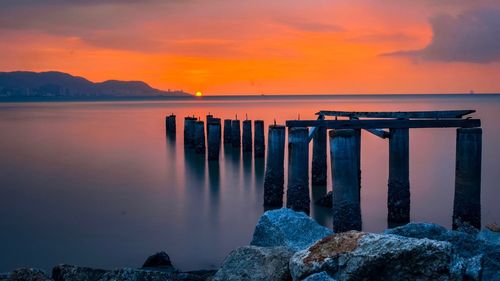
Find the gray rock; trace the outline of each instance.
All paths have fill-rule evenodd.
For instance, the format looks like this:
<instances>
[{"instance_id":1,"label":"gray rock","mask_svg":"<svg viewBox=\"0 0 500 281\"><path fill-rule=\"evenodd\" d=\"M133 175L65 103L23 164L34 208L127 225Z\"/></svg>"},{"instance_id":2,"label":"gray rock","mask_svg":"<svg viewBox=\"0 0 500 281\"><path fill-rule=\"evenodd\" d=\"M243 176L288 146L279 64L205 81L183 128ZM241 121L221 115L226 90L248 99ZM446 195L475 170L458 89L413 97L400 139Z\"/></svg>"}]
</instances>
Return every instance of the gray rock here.
<instances>
[{"instance_id":1,"label":"gray rock","mask_svg":"<svg viewBox=\"0 0 500 281\"><path fill-rule=\"evenodd\" d=\"M318 224L303 212L296 212L290 209L284 208L278 210L266 211L261 217L254 231L253 238L250 244L255 246L268 247L284 246L296 251L305 249L320 239L333 233L331 230Z\"/></svg>"},{"instance_id":2,"label":"gray rock","mask_svg":"<svg viewBox=\"0 0 500 281\"><path fill-rule=\"evenodd\" d=\"M328 208L332 208L333 206L333 192L331 191L329 191L326 195L316 200L315 203L317 205Z\"/></svg>"},{"instance_id":3,"label":"gray rock","mask_svg":"<svg viewBox=\"0 0 500 281\"><path fill-rule=\"evenodd\" d=\"M113 270L106 273L98 280L101 281L200 281L205 280L197 276L186 273L177 273L165 272L154 270L135 269L129 268L121 268L123 269Z\"/></svg>"},{"instance_id":4,"label":"gray rock","mask_svg":"<svg viewBox=\"0 0 500 281\"><path fill-rule=\"evenodd\" d=\"M222 267L218 270L212 281L230 281L234 280L249 281L286 281L291 279L288 267L289 260L293 254L291 250L285 247L277 247L267 248L251 246L246 246L235 250L230 253L223 263Z\"/></svg>"},{"instance_id":5,"label":"gray rock","mask_svg":"<svg viewBox=\"0 0 500 281\"><path fill-rule=\"evenodd\" d=\"M306 250L300 251L294 254L290 261L290 270L294 280L301 280L317 272L325 272L337 279L342 281L355 280L457 280L451 269L452 261L452 245L446 242L434 241L427 239L420 239L406 238L394 235L370 234L354 231L331 235L321 240Z\"/></svg>"},{"instance_id":6,"label":"gray rock","mask_svg":"<svg viewBox=\"0 0 500 281\"><path fill-rule=\"evenodd\" d=\"M500 246L500 232L495 232L488 229L483 229L478 233L477 238L486 242Z\"/></svg>"},{"instance_id":7,"label":"gray rock","mask_svg":"<svg viewBox=\"0 0 500 281\"><path fill-rule=\"evenodd\" d=\"M147 269L160 271L167 272L177 272L178 270L174 268L171 262L170 258L166 252L162 251L150 256L149 256L142 266L142 268Z\"/></svg>"},{"instance_id":8,"label":"gray rock","mask_svg":"<svg viewBox=\"0 0 500 281\"><path fill-rule=\"evenodd\" d=\"M481 238L481 234L475 235L459 231L452 231L438 225L429 223L410 223L410 224L392 229L386 230L384 233L416 238L425 238L440 241L445 241L451 243L456 257L454 262L457 263L454 267L459 268L465 266L463 270L465 277L471 280L475 280L476 272L482 272L482 280L486 281L493 280L499 280L498 272L500 272L500 245L491 243Z\"/></svg>"},{"instance_id":9,"label":"gray rock","mask_svg":"<svg viewBox=\"0 0 500 281\"><path fill-rule=\"evenodd\" d=\"M63 264L55 266L52 270L52 279L55 281L96 281L100 279L108 270L90 268L86 267L81 267Z\"/></svg>"},{"instance_id":10,"label":"gray rock","mask_svg":"<svg viewBox=\"0 0 500 281\"><path fill-rule=\"evenodd\" d=\"M14 281L51 281L51 279L47 274L47 273L41 270L32 268L21 268L13 271L3 276L6 278L3 280Z\"/></svg>"},{"instance_id":11,"label":"gray rock","mask_svg":"<svg viewBox=\"0 0 500 281\"><path fill-rule=\"evenodd\" d=\"M316 273L311 275L302 281L337 281L325 272L319 272L321 273Z\"/></svg>"}]
</instances>

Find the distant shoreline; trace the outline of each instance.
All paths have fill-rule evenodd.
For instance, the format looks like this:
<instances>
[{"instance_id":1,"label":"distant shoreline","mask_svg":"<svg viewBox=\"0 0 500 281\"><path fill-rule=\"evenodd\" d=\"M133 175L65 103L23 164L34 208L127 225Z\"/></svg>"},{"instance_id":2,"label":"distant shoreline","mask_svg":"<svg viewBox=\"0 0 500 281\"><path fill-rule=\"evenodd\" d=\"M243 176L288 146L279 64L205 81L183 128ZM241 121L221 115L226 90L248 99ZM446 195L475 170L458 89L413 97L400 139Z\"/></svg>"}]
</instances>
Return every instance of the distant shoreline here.
<instances>
[{"instance_id":1,"label":"distant shoreline","mask_svg":"<svg viewBox=\"0 0 500 281\"><path fill-rule=\"evenodd\" d=\"M231 100L244 99L259 100L282 99L340 99L347 98L356 99L379 98L466 98L477 98L500 97L500 93L493 93L483 94L477 93L475 94L313 94L309 95L305 94L289 95L218 95L198 97L190 96L157 96L139 97L135 96L127 97L0 97L0 103L33 102L82 102L123 101L162 101L181 100L192 101L201 100Z\"/></svg>"}]
</instances>

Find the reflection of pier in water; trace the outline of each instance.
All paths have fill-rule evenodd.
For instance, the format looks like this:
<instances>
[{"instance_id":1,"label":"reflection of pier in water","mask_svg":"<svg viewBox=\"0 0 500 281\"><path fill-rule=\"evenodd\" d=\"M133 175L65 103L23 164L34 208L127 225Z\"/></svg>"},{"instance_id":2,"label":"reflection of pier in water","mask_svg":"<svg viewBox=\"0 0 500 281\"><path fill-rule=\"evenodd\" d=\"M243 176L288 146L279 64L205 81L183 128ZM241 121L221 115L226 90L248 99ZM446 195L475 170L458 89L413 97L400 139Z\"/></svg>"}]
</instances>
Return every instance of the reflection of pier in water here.
<instances>
[{"instance_id":1,"label":"reflection of pier in water","mask_svg":"<svg viewBox=\"0 0 500 281\"><path fill-rule=\"evenodd\" d=\"M252 120L224 120L224 134L221 134L221 119L208 115L206 121L206 135L203 121L187 116L184 121L184 142L186 149L192 153L194 149L201 157L196 158L196 162L205 162L205 143L208 147L209 181L211 188L218 191L220 180L218 165L220 159L221 137L224 145L224 159L232 162L234 166L242 165L245 181L254 182L256 186L263 186L264 202L265 209L279 208L283 206L285 156L285 135L288 128L288 172L286 206L295 210L310 213L310 192L314 201L326 193L327 164L328 142L330 150L333 197L333 226L336 231L360 230L362 225L360 200L361 178L360 162L361 144L361 130L365 130L377 137L388 141L389 148L388 211L387 219L390 226L408 223L410 219L409 142L409 129L426 128L457 128L456 151L455 195L453 213L453 227L457 228L463 225L468 225L479 228L481 219L480 202L482 131L479 119L463 118L474 110L454 110L450 111L374 112L319 111L317 120L291 120L286 122L286 126L270 125L268 129L268 145L267 160L265 161L264 121L258 120L253 121L254 131L252 135ZM166 116L167 134L175 137L175 115ZM311 170L311 179L309 179L309 142L313 142ZM192 157L186 155L188 164L205 167L204 164L194 162ZM317 219L323 223L326 218L318 211ZM333 116L335 120L326 120ZM248 178L252 174L256 176Z\"/></svg>"}]
</instances>

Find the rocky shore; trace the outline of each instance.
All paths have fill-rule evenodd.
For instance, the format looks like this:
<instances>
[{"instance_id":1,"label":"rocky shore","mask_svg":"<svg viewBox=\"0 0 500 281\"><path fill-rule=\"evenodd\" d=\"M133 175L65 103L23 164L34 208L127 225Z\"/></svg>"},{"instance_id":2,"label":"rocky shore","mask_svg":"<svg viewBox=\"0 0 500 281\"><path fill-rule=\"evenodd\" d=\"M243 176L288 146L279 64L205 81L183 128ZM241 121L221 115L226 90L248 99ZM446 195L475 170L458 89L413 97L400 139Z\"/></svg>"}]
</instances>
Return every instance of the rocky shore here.
<instances>
[{"instance_id":1,"label":"rocky shore","mask_svg":"<svg viewBox=\"0 0 500 281\"><path fill-rule=\"evenodd\" d=\"M30 280L35 281L133 281L158 281L162 280L183 281L221 281L225 280L274 281L318 281L337 280L341 281L368 280L410 280L491 281L500 280L500 232L485 229L479 232L469 231L465 232L449 230L439 225L426 223L412 223L385 231L379 234L354 231L335 234L329 229L321 226L304 214L284 208L263 213L256 227L250 245L233 250L225 259L220 269L183 272L175 268L166 253L160 252L148 258L141 268L125 268L109 270L81 267L70 265L58 265L53 268L51 274L37 269L23 268L4 274L0 274L0 281Z\"/></svg>"}]
</instances>

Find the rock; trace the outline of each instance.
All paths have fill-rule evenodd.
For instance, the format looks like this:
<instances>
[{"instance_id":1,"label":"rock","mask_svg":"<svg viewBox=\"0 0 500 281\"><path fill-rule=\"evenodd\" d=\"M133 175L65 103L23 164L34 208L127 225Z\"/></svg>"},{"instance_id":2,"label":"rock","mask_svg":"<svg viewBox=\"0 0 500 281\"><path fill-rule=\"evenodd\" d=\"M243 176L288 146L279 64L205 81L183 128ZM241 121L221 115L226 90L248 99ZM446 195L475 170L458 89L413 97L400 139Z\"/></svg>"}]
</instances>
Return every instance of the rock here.
<instances>
[{"instance_id":1,"label":"rock","mask_svg":"<svg viewBox=\"0 0 500 281\"><path fill-rule=\"evenodd\" d=\"M200 277L203 280L208 280L208 279L213 277L216 274L217 270L194 270L196 271L192 271L184 272L191 275Z\"/></svg>"},{"instance_id":2,"label":"rock","mask_svg":"<svg viewBox=\"0 0 500 281\"><path fill-rule=\"evenodd\" d=\"M250 244L254 246L269 247L284 246L296 251L305 249L320 239L333 233L331 229L321 226L302 212L296 212L290 209L283 208L278 210L266 211L261 217L254 231L253 238Z\"/></svg>"},{"instance_id":3,"label":"rock","mask_svg":"<svg viewBox=\"0 0 500 281\"><path fill-rule=\"evenodd\" d=\"M108 270L88 268L89 267L81 267L63 264L55 266L52 270L52 279L55 281L96 281L100 279Z\"/></svg>"},{"instance_id":4,"label":"rock","mask_svg":"<svg viewBox=\"0 0 500 281\"><path fill-rule=\"evenodd\" d=\"M455 275L451 272L452 258L452 244L445 242L401 237L395 235L371 234L353 231L330 235L319 241L308 249L295 253L290 262L290 270L294 280L300 280L313 274L324 271L335 278L342 281L357 280L455 280Z\"/></svg>"},{"instance_id":5,"label":"rock","mask_svg":"<svg viewBox=\"0 0 500 281\"><path fill-rule=\"evenodd\" d=\"M466 266L463 270L466 278L473 280L478 280L471 276L467 275L470 273L474 275L474 272L482 272L482 280L486 281L499 279L498 274L500 271L500 245L492 243L481 238L483 234L474 235L459 231L452 231L438 225L429 223L410 223L410 224L392 229L386 230L384 233L416 238L425 238L440 241L445 241L452 244L454 252L457 257L454 262L458 264L454 267ZM476 269L479 266L481 270Z\"/></svg>"},{"instance_id":6,"label":"rock","mask_svg":"<svg viewBox=\"0 0 500 281\"><path fill-rule=\"evenodd\" d=\"M332 208L333 206L333 192L331 191L324 196L316 200L315 203L317 205L328 208Z\"/></svg>"},{"instance_id":7,"label":"rock","mask_svg":"<svg viewBox=\"0 0 500 281\"><path fill-rule=\"evenodd\" d=\"M477 234L477 238L486 242L500 246L500 232L496 232L492 231L489 229L483 229Z\"/></svg>"},{"instance_id":8,"label":"rock","mask_svg":"<svg viewBox=\"0 0 500 281\"><path fill-rule=\"evenodd\" d=\"M51 281L51 279L47 274L47 273L41 270L32 268L21 268L13 271L7 274L5 279L3 280L14 281Z\"/></svg>"},{"instance_id":9,"label":"rock","mask_svg":"<svg viewBox=\"0 0 500 281\"><path fill-rule=\"evenodd\" d=\"M127 268L121 268L123 269L113 270L105 273L98 281L202 281L205 280L197 276L186 273L179 273L165 272L154 270L137 269Z\"/></svg>"},{"instance_id":10,"label":"rock","mask_svg":"<svg viewBox=\"0 0 500 281\"><path fill-rule=\"evenodd\" d=\"M302 281L337 281L334 279L329 275L325 272L319 272L321 273L316 273L311 275Z\"/></svg>"},{"instance_id":11,"label":"rock","mask_svg":"<svg viewBox=\"0 0 500 281\"><path fill-rule=\"evenodd\" d=\"M235 250L230 253L223 263L222 267L218 270L213 279L213 281L230 281L234 280L251 281L260 281L264 280L271 281L286 281L291 279L288 266L289 260L293 254L291 250L285 247L275 247L267 248L252 246L246 246Z\"/></svg>"},{"instance_id":12,"label":"rock","mask_svg":"<svg viewBox=\"0 0 500 281\"><path fill-rule=\"evenodd\" d=\"M142 268L166 268L174 270L170 258L166 252L162 251L150 256L149 256L142 266Z\"/></svg>"}]
</instances>

